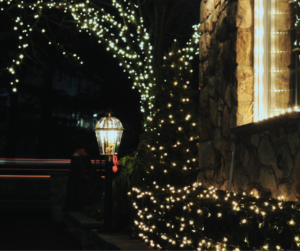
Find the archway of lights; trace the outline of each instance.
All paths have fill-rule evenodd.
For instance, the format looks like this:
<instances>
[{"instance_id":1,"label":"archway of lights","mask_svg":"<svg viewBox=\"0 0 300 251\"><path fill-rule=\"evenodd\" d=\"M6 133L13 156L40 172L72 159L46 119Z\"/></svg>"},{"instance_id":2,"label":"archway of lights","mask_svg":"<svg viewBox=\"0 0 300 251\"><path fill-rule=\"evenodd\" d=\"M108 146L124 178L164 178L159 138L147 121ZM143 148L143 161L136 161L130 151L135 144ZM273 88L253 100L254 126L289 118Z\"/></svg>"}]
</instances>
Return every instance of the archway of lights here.
<instances>
[{"instance_id":1,"label":"archway of lights","mask_svg":"<svg viewBox=\"0 0 300 251\"><path fill-rule=\"evenodd\" d=\"M130 0L112 1L112 5L118 14L117 18L106 11L105 7L101 8L96 8L94 4L88 0L79 4L72 1L45 1L41 0L27 4L26 1L0 0L0 10L3 11L14 6L21 9L26 8L31 9L33 17L32 23L25 23L22 16L15 17L15 22L14 31L18 33L19 43L18 48L20 52L17 58L15 58L7 69L9 73L15 76L17 75L18 67L22 65L22 61L26 55L26 51L29 46L30 42L28 38L29 34L34 31L32 27L38 28L34 25L42 18L44 10L52 9L56 9L66 12L70 12L76 23L79 32L87 31L91 35L97 35L98 43L102 43L106 46L106 50L111 52L119 62L120 67L123 67L123 71L128 73L128 78L132 80L133 84L132 88L137 89L141 96L141 111L152 117L153 100L155 97L150 95L150 90L156 83L153 67L153 45L149 42L150 37L146 27L144 25L141 10L139 5ZM197 45L199 38L198 25L194 25L195 32L189 42L187 43L185 53L183 53L182 58L187 64L199 50ZM83 62L78 55L64 49L59 43L52 40L47 34L49 32L46 26L38 30L49 42L49 46L56 46L63 55L67 56L71 56L82 64ZM20 81L16 76L14 80L10 83L13 92L17 92Z\"/></svg>"}]
</instances>

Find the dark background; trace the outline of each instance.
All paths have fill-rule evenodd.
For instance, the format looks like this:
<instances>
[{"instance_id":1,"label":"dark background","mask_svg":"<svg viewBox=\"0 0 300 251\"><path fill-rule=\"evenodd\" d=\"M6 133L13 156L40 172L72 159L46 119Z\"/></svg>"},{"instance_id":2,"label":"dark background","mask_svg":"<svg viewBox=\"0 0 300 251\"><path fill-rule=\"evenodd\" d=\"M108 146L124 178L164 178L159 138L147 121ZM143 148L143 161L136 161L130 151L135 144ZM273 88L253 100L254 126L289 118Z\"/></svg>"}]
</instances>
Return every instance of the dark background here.
<instances>
[{"instance_id":1,"label":"dark background","mask_svg":"<svg viewBox=\"0 0 300 251\"><path fill-rule=\"evenodd\" d=\"M137 90L132 90L132 83L119 65L118 61L112 57L111 53L107 52L104 45L98 43L96 39L82 32L76 34L78 41L74 41L75 47L69 50L79 55L85 64L81 65L69 59L46 44L46 40L39 36L34 37L36 42L43 48L37 47L33 49L43 64L49 65L57 71L54 75L53 84L56 80L55 75L59 75L61 71L67 76L62 81L61 85L69 85L68 77L78 78L77 73L82 74L81 78L88 78L94 87L85 93L80 91L74 96L63 90L56 90L54 94L47 94L49 99L47 103L51 105L52 114L56 111L66 114L68 118L47 117L48 128L41 130L41 134L48 134L52 135L47 140L46 153L39 154L40 141L39 129L41 125L41 118L43 102L43 95L45 83L45 73L44 65L37 61L24 59L24 64L15 71L20 81L17 86L18 92L17 106L12 110L14 94L11 90L10 82L15 79L4 69L10 66L13 59L17 58L20 53L18 49L18 33L12 29L15 25L9 16L0 14L0 20L0 70L0 114L1 118L0 123L0 157L59 158L69 158L77 148L84 148L89 155L97 155L99 151L94 131L95 122L105 115L105 111L110 107L114 111L113 116L119 119L125 128L122 138L119 157L132 152L137 149L142 128L141 124L143 117L140 111L140 96ZM82 117L89 121L89 126L84 128L76 125L77 119L72 118L73 112L80 112ZM8 150L10 130L14 126L13 134L14 138L13 146ZM64 41L65 29L62 33L57 35L57 41L68 44L73 41ZM22 101L20 95L27 93L27 99ZM58 28L53 25L53 29Z\"/></svg>"},{"instance_id":2,"label":"dark background","mask_svg":"<svg viewBox=\"0 0 300 251\"><path fill-rule=\"evenodd\" d=\"M137 89L133 90L131 81L118 62L106 48L103 43L99 44L97 39L84 30L80 34L74 24L63 21L73 20L70 14L61 10L51 9L42 12L45 17L35 24L38 31L46 27L46 35L52 35L62 48L66 49L71 55L62 56L62 51L54 45L49 46L47 39L37 32L29 33L31 41L27 50L28 56L24 57L23 63L15 70L20 82L16 84L18 92L14 93L10 84L14 79L14 75L9 74L6 68L10 66L12 62L21 52L18 48L19 42L18 35L24 35L21 30L13 31L15 17L20 16L24 17L25 25L34 23L34 11L16 8L9 11L9 15L5 12L0 12L0 157L55 158L69 158L77 148L84 148L89 155L94 156L99 152L95 135L93 129L98 119L105 116L105 112L109 107L114 111L113 116L119 119L125 128L118 157L129 154L137 149L139 142L139 136L143 131L142 127L143 115L140 111L140 95ZM145 25L150 31L151 42L154 46L156 40L160 41L158 45L154 50L154 66L159 68L164 53L168 52L175 37L182 48L190 38L193 32L191 26L199 22L199 0L156 1L148 0L143 2L145 11ZM191 83L192 87L198 90L198 59L195 55L194 79ZM86 91L81 88L74 92L72 88L77 82L90 84ZM78 54L81 58L78 62L72 59L72 54ZM85 62L82 66L79 61Z\"/></svg>"}]
</instances>

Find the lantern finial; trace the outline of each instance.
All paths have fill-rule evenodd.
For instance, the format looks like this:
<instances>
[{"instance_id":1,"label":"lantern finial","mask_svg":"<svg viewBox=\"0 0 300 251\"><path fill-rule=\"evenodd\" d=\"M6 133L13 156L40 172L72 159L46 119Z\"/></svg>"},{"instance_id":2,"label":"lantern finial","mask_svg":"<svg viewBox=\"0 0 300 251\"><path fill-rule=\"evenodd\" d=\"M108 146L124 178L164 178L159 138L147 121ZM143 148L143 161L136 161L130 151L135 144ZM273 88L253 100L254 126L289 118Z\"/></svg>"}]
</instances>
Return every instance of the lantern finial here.
<instances>
[{"instance_id":1,"label":"lantern finial","mask_svg":"<svg viewBox=\"0 0 300 251\"><path fill-rule=\"evenodd\" d=\"M111 117L111 116L113 112L110 107L109 107L106 112L106 116L105 114L106 117Z\"/></svg>"}]
</instances>

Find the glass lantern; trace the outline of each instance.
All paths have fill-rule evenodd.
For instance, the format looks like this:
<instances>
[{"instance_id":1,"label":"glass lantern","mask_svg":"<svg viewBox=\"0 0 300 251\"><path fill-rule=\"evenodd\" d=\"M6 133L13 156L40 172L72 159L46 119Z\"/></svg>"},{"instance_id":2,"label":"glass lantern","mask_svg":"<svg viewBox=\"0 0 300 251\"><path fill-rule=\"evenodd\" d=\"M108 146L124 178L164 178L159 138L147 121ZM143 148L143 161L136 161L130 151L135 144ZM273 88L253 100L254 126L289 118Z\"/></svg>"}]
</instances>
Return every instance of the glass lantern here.
<instances>
[{"instance_id":1,"label":"glass lantern","mask_svg":"<svg viewBox=\"0 0 300 251\"><path fill-rule=\"evenodd\" d=\"M119 150L121 140L123 131L124 129L121 122L117 118L113 117L111 117L111 112L108 112L108 117L104 117L99 120L94 128L97 140L100 153L100 155L117 155Z\"/></svg>"}]
</instances>

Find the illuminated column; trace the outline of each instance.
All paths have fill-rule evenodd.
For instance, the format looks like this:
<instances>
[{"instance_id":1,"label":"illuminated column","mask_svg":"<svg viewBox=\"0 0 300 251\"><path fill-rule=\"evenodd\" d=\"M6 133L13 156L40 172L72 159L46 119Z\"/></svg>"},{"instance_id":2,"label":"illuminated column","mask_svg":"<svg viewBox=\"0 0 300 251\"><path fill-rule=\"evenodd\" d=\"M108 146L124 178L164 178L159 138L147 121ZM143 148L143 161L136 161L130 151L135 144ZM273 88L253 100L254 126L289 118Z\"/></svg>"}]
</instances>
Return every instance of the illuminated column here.
<instances>
[{"instance_id":1,"label":"illuminated column","mask_svg":"<svg viewBox=\"0 0 300 251\"><path fill-rule=\"evenodd\" d=\"M269 92L269 55L268 51L270 38L269 37L268 16L269 18L268 11L269 1L263 0L255 0L255 7L254 30L255 35L254 46L254 110L255 114L254 118L254 122L256 122L269 117L269 101L270 97Z\"/></svg>"}]
</instances>

